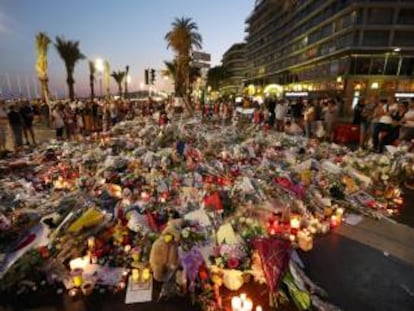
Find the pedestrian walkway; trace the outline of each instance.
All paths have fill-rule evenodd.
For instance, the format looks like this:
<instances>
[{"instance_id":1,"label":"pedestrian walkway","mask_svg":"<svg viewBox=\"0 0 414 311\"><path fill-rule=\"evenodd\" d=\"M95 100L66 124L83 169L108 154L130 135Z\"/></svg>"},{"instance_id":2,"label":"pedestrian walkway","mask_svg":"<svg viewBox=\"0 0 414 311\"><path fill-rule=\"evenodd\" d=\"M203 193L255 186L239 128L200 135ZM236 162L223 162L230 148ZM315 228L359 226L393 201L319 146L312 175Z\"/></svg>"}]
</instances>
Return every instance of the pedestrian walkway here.
<instances>
[{"instance_id":1,"label":"pedestrian walkway","mask_svg":"<svg viewBox=\"0 0 414 311\"><path fill-rule=\"evenodd\" d=\"M364 218L362 222L354 226L346 224L341 225L335 232L350 239L354 240L383 252L386 256L390 255L414 266L414 249L413 245L414 237L414 229L402 224L392 222L385 220L377 220L366 218Z\"/></svg>"}]
</instances>

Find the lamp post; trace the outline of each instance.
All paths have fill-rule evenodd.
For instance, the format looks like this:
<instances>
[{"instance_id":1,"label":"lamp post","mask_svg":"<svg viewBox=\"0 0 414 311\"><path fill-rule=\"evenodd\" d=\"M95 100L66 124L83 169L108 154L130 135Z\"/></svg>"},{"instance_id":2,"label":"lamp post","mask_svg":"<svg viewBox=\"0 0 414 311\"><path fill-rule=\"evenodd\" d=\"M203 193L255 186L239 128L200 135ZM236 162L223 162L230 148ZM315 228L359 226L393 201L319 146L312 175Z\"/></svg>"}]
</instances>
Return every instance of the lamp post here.
<instances>
[{"instance_id":1,"label":"lamp post","mask_svg":"<svg viewBox=\"0 0 414 311\"><path fill-rule=\"evenodd\" d=\"M125 98L128 98L129 96L129 85L131 84L132 80L130 73L129 75L128 73L125 79Z\"/></svg>"},{"instance_id":2,"label":"lamp post","mask_svg":"<svg viewBox=\"0 0 414 311\"><path fill-rule=\"evenodd\" d=\"M99 77L99 83L100 95L102 98L103 94L102 81L102 76L104 69L104 60L100 58L99 58L95 60L95 67L98 73Z\"/></svg>"}]
</instances>

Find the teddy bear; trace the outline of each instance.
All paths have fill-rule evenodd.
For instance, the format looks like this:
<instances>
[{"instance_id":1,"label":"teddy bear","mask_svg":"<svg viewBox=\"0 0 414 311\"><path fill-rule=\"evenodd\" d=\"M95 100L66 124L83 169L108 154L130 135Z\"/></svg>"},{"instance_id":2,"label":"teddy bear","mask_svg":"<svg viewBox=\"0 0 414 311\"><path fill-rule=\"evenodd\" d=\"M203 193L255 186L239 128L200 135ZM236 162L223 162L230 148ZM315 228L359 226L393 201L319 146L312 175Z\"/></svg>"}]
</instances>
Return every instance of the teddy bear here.
<instances>
[{"instance_id":1,"label":"teddy bear","mask_svg":"<svg viewBox=\"0 0 414 311\"><path fill-rule=\"evenodd\" d=\"M181 235L181 230L183 223L183 219L173 219L175 220L170 220L160 236L153 244L151 250L149 260L150 265L153 272L153 276L156 281L163 282L167 281L169 276L169 272L176 269L179 265L178 247Z\"/></svg>"}]
</instances>

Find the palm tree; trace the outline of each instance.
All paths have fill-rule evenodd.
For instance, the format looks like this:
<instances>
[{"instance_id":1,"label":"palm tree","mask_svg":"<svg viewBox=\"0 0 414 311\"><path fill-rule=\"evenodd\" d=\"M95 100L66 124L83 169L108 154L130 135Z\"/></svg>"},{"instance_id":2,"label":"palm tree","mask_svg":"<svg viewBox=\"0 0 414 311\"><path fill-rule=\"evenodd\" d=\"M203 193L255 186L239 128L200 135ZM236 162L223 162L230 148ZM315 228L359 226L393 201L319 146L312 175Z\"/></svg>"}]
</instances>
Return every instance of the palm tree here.
<instances>
[{"instance_id":1,"label":"palm tree","mask_svg":"<svg viewBox=\"0 0 414 311\"><path fill-rule=\"evenodd\" d=\"M176 60L172 61L164 61L165 68L166 68L163 72L163 74L174 80L175 80L177 71L177 64ZM199 68L198 68L191 66L189 68L189 86L191 89L191 86L201 75ZM175 82L175 93L178 93L178 85L177 81L173 81Z\"/></svg>"},{"instance_id":2,"label":"palm tree","mask_svg":"<svg viewBox=\"0 0 414 311\"><path fill-rule=\"evenodd\" d=\"M176 96L187 97L190 85L190 70L191 52L193 48L200 49L202 48L202 38L198 31L198 25L190 18L181 17L183 18L176 18L172 24L172 30L167 33L165 37L167 43L167 48L171 48L175 52L176 72L175 76L176 90Z\"/></svg>"},{"instance_id":3,"label":"palm tree","mask_svg":"<svg viewBox=\"0 0 414 311\"><path fill-rule=\"evenodd\" d=\"M94 61L89 60L89 70L90 74L89 79L90 77L90 82L91 100L93 100L95 96L94 90L95 74L96 70L95 63Z\"/></svg>"},{"instance_id":4,"label":"palm tree","mask_svg":"<svg viewBox=\"0 0 414 311\"><path fill-rule=\"evenodd\" d=\"M124 71L113 71L111 75L111 77L113 77L116 82L118 86L119 94L119 96L122 96L122 83L124 79L126 76L126 72Z\"/></svg>"},{"instance_id":5,"label":"palm tree","mask_svg":"<svg viewBox=\"0 0 414 311\"><path fill-rule=\"evenodd\" d=\"M35 37L36 51L36 63L35 67L39 81L40 81L42 90L42 99L48 103L49 92L48 87L48 57L47 59L48 48L51 41L47 34L43 32L38 32Z\"/></svg>"},{"instance_id":6,"label":"palm tree","mask_svg":"<svg viewBox=\"0 0 414 311\"><path fill-rule=\"evenodd\" d=\"M164 71L164 75L165 75L172 79L175 79L176 75L176 70L177 66L176 65L176 61L174 60L172 61L164 61L164 64L166 69Z\"/></svg>"},{"instance_id":7,"label":"palm tree","mask_svg":"<svg viewBox=\"0 0 414 311\"><path fill-rule=\"evenodd\" d=\"M57 36L56 39L55 46L61 58L64 62L66 67L67 77L66 81L68 86L69 92L69 98L73 101L75 97L74 86L75 81L73 76L76 63L80 60L84 59L86 57L80 52L79 45L79 41L74 41L66 40L62 35L61 37Z\"/></svg>"}]
</instances>

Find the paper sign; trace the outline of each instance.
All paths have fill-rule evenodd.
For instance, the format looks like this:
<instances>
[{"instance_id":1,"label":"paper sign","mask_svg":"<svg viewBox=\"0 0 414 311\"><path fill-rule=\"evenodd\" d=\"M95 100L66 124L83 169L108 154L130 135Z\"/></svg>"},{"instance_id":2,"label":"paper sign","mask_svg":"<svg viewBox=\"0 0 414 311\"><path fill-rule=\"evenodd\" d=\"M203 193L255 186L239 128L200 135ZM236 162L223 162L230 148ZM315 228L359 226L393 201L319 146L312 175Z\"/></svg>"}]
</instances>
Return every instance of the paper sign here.
<instances>
[{"instance_id":1,"label":"paper sign","mask_svg":"<svg viewBox=\"0 0 414 311\"><path fill-rule=\"evenodd\" d=\"M139 303L148 302L152 301L153 282L151 277L150 281L144 283L140 282L137 283L133 282L132 277L129 277L127 290L126 293L125 302L126 304Z\"/></svg>"}]
</instances>

